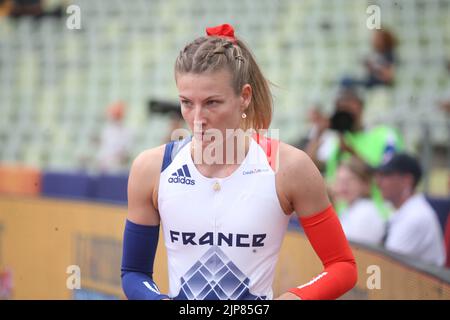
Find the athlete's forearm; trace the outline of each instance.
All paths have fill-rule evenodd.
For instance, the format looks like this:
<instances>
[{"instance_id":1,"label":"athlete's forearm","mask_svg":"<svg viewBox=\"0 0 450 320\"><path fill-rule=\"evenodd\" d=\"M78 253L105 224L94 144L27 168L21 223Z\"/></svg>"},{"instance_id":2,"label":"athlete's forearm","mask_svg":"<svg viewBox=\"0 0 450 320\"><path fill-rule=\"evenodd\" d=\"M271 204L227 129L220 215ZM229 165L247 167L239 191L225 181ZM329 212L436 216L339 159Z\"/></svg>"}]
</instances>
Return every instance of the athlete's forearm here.
<instances>
[{"instance_id":1,"label":"athlete's forearm","mask_svg":"<svg viewBox=\"0 0 450 320\"><path fill-rule=\"evenodd\" d=\"M302 299L336 299L354 287L357 280L357 270L355 260L338 218L332 206L315 215L304 218L300 218L300 222L313 248L321 260L324 266L323 272L309 282L298 287L288 290Z\"/></svg>"},{"instance_id":2,"label":"athlete's forearm","mask_svg":"<svg viewBox=\"0 0 450 320\"><path fill-rule=\"evenodd\" d=\"M124 292L128 299L145 300L159 300L169 298L165 295L161 294L158 288L152 278L154 260L158 243L159 231L159 226L147 226L136 224L127 219L124 233L122 263L121 271L122 287Z\"/></svg>"}]
</instances>

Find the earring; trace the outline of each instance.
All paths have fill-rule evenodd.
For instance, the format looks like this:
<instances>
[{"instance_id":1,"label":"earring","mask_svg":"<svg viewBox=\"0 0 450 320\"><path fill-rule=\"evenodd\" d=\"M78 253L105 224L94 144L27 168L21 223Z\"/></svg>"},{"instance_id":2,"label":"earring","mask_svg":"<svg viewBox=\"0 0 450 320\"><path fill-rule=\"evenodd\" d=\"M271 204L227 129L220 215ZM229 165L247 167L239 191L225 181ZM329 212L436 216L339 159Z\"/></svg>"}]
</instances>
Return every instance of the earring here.
<instances>
[{"instance_id":1,"label":"earring","mask_svg":"<svg viewBox=\"0 0 450 320\"><path fill-rule=\"evenodd\" d=\"M241 115L244 120L247 116L246 113L244 113Z\"/></svg>"}]
</instances>

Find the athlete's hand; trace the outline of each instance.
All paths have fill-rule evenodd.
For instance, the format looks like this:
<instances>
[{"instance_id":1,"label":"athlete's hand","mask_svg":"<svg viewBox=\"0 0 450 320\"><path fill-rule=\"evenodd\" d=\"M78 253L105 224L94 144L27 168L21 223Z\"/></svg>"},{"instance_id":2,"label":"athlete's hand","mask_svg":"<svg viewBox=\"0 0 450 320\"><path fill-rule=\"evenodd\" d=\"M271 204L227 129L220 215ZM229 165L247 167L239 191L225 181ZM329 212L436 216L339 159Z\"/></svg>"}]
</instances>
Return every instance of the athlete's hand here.
<instances>
[{"instance_id":1,"label":"athlete's hand","mask_svg":"<svg viewBox=\"0 0 450 320\"><path fill-rule=\"evenodd\" d=\"M294 294L290 292L285 292L287 293L284 293L274 300L301 300L301 298Z\"/></svg>"}]
</instances>

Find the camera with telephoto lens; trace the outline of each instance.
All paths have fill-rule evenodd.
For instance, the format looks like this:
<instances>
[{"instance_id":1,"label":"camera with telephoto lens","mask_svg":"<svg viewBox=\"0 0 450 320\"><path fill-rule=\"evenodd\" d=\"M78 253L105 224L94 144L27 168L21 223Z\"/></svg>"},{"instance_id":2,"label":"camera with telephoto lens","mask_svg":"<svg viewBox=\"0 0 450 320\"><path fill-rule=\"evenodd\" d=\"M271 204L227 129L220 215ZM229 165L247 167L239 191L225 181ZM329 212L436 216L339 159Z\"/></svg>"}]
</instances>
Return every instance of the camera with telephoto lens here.
<instances>
[{"instance_id":1,"label":"camera with telephoto lens","mask_svg":"<svg viewBox=\"0 0 450 320\"><path fill-rule=\"evenodd\" d=\"M181 109L179 104L174 102L162 100L150 100L148 103L148 109L150 113L156 113L169 115L176 116L181 118Z\"/></svg>"},{"instance_id":2,"label":"camera with telephoto lens","mask_svg":"<svg viewBox=\"0 0 450 320\"><path fill-rule=\"evenodd\" d=\"M357 90L353 89L351 90L347 89L341 91L338 96L335 103L335 110L334 114L330 117L330 128L340 133L344 133L349 131L353 131L354 129L356 119L354 113L347 110L355 110L355 104L362 108L364 103L361 97L361 94L357 92Z\"/></svg>"},{"instance_id":3,"label":"camera with telephoto lens","mask_svg":"<svg viewBox=\"0 0 450 320\"><path fill-rule=\"evenodd\" d=\"M355 119L353 114L349 112L341 110L339 110L334 113L330 119L330 128L340 133L342 133L353 130L354 124Z\"/></svg>"}]
</instances>

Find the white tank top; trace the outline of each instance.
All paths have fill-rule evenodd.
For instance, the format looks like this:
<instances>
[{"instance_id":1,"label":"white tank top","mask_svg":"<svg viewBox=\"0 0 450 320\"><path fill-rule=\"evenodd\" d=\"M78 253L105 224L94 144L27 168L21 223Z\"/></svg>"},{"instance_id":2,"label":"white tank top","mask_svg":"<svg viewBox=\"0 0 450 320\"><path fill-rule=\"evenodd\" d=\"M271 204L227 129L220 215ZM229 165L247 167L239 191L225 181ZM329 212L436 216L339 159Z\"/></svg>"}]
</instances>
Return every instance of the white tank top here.
<instances>
[{"instance_id":1,"label":"white tank top","mask_svg":"<svg viewBox=\"0 0 450 320\"><path fill-rule=\"evenodd\" d=\"M227 178L207 178L200 173L195 166L191 156L191 143L189 139L178 142L170 142L166 147L159 185L158 203L168 260L169 276L169 296L174 299L221 300L229 299L240 300L273 299L272 284L279 250L287 228L289 217L282 211L276 191L275 173L262 146L252 138L247 156L238 168Z\"/></svg>"}]
</instances>

